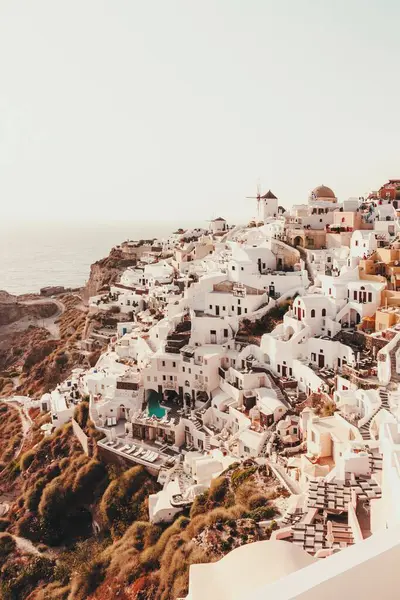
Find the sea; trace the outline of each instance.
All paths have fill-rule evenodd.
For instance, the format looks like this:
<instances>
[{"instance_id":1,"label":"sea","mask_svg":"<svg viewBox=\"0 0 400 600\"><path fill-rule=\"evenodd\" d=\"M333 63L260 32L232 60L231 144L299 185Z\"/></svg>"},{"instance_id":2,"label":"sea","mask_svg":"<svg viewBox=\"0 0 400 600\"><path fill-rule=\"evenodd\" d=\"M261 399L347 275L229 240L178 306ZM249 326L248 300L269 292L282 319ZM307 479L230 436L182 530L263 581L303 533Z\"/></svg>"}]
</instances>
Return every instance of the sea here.
<instances>
[{"instance_id":1,"label":"sea","mask_svg":"<svg viewBox=\"0 0 400 600\"><path fill-rule=\"evenodd\" d=\"M168 221L157 222L149 221L143 222L126 221L105 223L83 222L34 222L30 223L22 222L0 223L0 289L14 294L37 293L44 286L61 285L65 287L74 287L83 286L89 278L90 264L108 255L112 247L128 239L132 240L158 238L166 237L179 227L188 228L203 226L195 223L176 223Z\"/></svg>"}]
</instances>

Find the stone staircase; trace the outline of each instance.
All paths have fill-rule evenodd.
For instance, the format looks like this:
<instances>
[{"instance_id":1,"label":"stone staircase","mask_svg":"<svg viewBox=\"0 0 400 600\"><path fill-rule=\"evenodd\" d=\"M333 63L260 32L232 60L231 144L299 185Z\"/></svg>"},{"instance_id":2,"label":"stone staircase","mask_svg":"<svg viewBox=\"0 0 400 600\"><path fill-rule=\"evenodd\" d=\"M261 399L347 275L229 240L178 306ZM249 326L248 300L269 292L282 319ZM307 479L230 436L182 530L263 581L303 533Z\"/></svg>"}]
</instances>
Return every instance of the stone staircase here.
<instances>
[{"instance_id":1,"label":"stone staircase","mask_svg":"<svg viewBox=\"0 0 400 600\"><path fill-rule=\"evenodd\" d=\"M365 440L370 440L371 438L369 429L372 421L376 415L379 411L378 409L378 411L374 413L364 425L359 428L359 430L364 441Z\"/></svg>"},{"instance_id":2,"label":"stone staircase","mask_svg":"<svg viewBox=\"0 0 400 600\"><path fill-rule=\"evenodd\" d=\"M369 459L369 463L372 475L378 471L382 471L382 465L383 459L381 455L374 454L370 454Z\"/></svg>"},{"instance_id":3,"label":"stone staircase","mask_svg":"<svg viewBox=\"0 0 400 600\"><path fill-rule=\"evenodd\" d=\"M370 418L364 425L359 428L363 440L370 440L371 438L369 430L372 421L379 412L383 409L390 411L389 400L389 395L388 391L384 388L380 388L378 390L381 402L381 406Z\"/></svg>"},{"instance_id":4,"label":"stone staircase","mask_svg":"<svg viewBox=\"0 0 400 600\"><path fill-rule=\"evenodd\" d=\"M379 388L379 394L381 401L381 407L389 411L390 411L389 400L389 395L388 391L384 388Z\"/></svg>"}]
</instances>

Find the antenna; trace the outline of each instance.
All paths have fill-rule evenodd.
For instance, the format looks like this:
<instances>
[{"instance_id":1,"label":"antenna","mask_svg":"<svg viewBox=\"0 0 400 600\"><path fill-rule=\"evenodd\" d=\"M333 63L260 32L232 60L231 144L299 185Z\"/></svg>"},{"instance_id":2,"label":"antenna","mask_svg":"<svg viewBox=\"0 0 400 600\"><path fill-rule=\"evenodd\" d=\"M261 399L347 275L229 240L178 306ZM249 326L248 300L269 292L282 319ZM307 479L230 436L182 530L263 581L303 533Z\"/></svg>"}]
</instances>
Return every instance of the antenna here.
<instances>
[{"instance_id":1,"label":"antenna","mask_svg":"<svg viewBox=\"0 0 400 600\"><path fill-rule=\"evenodd\" d=\"M258 178L257 183L257 195L254 197L246 197L246 199L256 199L257 201L257 211L258 215L257 216L257 220L260 220L261 217L260 212L261 193L261 189L260 178Z\"/></svg>"}]
</instances>

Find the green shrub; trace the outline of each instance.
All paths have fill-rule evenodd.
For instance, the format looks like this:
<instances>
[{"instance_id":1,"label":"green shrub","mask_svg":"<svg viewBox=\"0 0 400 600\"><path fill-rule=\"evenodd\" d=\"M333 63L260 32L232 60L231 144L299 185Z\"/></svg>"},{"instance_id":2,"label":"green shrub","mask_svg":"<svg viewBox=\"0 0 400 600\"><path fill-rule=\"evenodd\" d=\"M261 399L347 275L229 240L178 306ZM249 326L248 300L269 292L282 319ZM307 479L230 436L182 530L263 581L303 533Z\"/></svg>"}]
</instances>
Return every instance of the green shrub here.
<instances>
[{"instance_id":1,"label":"green shrub","mask_svg":"<svg viewBox=\"0 0 400 600\"><path fill-rule=\"evenodd\" d=\"M250 497L247 504L250 509L253 510L267 505L269 500L267 496L261 493L257 493L250 496Z\"/></svg>"},{"instance_id":2,"label":"green shrub","mask_svg":"<svg viewBox=\"0 0 400 600\"><path fill-rule=\"evenodd\" d=\"M72 491L75 496L74 501L79 501L90 505L94 500L97 486L99 485L106 476L107 472L104 464L94 459L80 468L75 477L72 489Z\"/></svg>"},{"instance_id":3,"label":"green shrub","mask_svg":"<svg viewBox=\"0 0 400 600\"><path fill-rule=\"evenodd\" d=\"M238 488L244 481L250 477L257 471L257 467L256 466L253 466L242 469L238 469L233 473L231 479L233 488Z\"/></svg>"},{"instance_id":4,"label":"green shrub","mask_svg":"<svg viewBox=\"0 0 400 600\"><path fill-rule=\"evenodd\" d=\"M206 512L207 512L207 506L209 495L209 490L195 497L194 501L191 507L190 514L191 519Z\"/></svg>"},{"instance_id":5,"label":"green shrub","mask_svg":"<svg viewBox=\"0 0 400 600\"><path fill-rule=\"evenodd\" d=\"M218 477L212 481L210 486L208 498L210 502L217 504L223 504L226 496L229 489L229 480L225 477Z\"/></svg>"},{"instance_id":6,"label":"green shrub","mask_svg":"<svg viewBox=\"0 0 400 600\"><path fill-rule=\"evenodd\" d=\"M16 543L14 539L10 534L6 533L0 533L0 564L5 562L9 555L13 553L16 549Z\"/></svg>"},{"instance_id":7,"label":"green shrub","mask_svg":"<svg viewBox=\"0 0 400 600\"><path fill-rule=\"evenodd\" d=\"M75 409L74 414L74 418L76 422L80 425L80 427L84 429L86 427L89 415L89 403L86 401L82 401Z\"/></svg>"},{"instance_id":8,"label":"green shrub","mask_svg":"<svg viewBox=\"0 0 400 600\"><path fill-rule=\"evenodd\" d=\"M36 454L33 450L29 450L23 454L20 460L20 467L22 471L26 471L30 466L35 458Z\"/></svg>"},{"instance_id":9,"label":"green shrub","mask_svg":"<svg viewBox=\"0 0 400 600\"><path fill-rule=\"evenodd\" d=\"M262 507L259 507L252 511L247 514L247 517L252 519L257 522L259 521L272 519L277 513L276 507L271 506L266 506Z\"/></svg>"},{"instance_id":10,"label":"green shrub","mask_svg":"<svg viewBox=\"0 0 400 600\"><path fill-rule=\"evenodd\" d=\"M156 488L150 477L142 467L137 466L130 469L109 484L102 498L100 506L100 512L104 520L108 525L113 527L114 533L121 535L133 521L144 516L143 506L143 502L147 500L148 494L153 492Z\"/></svg>"},{"instance_id":11,"label":"green shrub","mask_svg":"<svg viewBox=\"0 0 400 600\"><path fill-rule=\"evenodd\" d=\"M35 556L30 558L27 562L6 564L2 571L1 591L3 600L15 600L25 598L29 595L31 591L35 589L40 581L51 581L53 576L54 563L48 559L40 556Z\"/></svg>"},{"instance_id":12,"label":"green shrub","mask_svg":"<svg viewBox=\"0 0 400 600\"><path fill-rule=\"evenodd\" d=\"M9 527L11 522L6 518L2 517L4 518L0 518L0 532L2 532L6 531L8 527Z\"/></svg>"}]
</instances>

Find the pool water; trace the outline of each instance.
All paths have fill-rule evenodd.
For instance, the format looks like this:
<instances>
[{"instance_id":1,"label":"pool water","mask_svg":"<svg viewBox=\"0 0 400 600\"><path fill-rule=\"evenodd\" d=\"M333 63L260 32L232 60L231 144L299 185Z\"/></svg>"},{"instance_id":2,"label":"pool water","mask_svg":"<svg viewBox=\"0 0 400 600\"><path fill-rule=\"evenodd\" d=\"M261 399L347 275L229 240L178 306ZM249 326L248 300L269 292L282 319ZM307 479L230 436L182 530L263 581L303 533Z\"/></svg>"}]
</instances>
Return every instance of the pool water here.
<instances>
[{"instance_id":1,"label":"pool water","mask_svg":"<svg viewBox=\"0 0 400 600\"><path fill-rule=\"evenodd\" d=\"M149 416L155 416L161 418L166 414L166 410L160 406L159 400L161 397L156 391L150 390L148 397L148 412Z\"/></svg>"}]
</instances>

